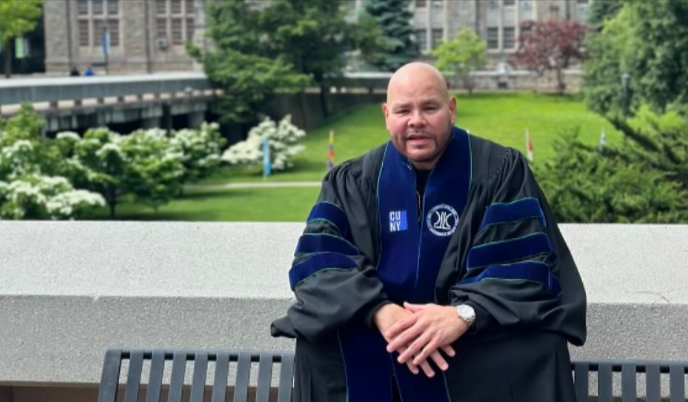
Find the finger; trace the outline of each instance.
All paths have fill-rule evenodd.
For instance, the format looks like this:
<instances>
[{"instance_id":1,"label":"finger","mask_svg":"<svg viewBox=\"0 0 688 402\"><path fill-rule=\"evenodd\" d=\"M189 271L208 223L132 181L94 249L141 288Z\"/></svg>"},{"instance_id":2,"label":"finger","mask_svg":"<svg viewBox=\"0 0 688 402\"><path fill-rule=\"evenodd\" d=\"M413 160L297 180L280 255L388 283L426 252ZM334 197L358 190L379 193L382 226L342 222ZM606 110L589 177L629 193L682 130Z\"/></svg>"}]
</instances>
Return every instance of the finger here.
<instances>
[{"instance_id":1,"label":"finger","mask_svg":"<svg viewBox=\"0 0 688 402\"><path fill-rule=\"evenodd\" d=\"M434 377L434 371L429 364L426 359L426 361L423 361L420 365L421 368L426 375L426 376L430 378Z\"/></svg>"},{"instance_id":2,"label":"finger","mask_svg":"<svg viewBox=\"0 0 688 402\"><path fill-rule=\"evenodd\" d=\"M424 360L427 360L431 354L437 352L437 342L431 339L428 339L424 346L420 351L420 353L416 354L413 360L414 364L417 364Z\"/></svg>"},{"instance_id":3,"label":"finger","mask_svg":"<svg viewBox=\"0 0 688 402\"><path fill-rule=\"evenodd\" d=\"M417 317L413 315L410 315L398 321L394 324L383 334L386 339L392 339L415 324L417 320Z\"/></svg>"},{"instance_id":4,"label":"finger","mask_svg":"<svg viewBox=\"0 0 688 402\"><path fill-rule=\"evenodd\" d=\"M411 341L415 339L422 334L423 330L422 326L417 324L412 327L407 329L402 333L395 338L388 344L387 349L388 352L398 351L400 347L408 345Z\"/></svg>"},{"instance_id":5,"label":"finger","mask_svg":"<svg viewBox=\"0 0 688 402\"><path fill-rule=\"evenodd\" d=\"M413 362L409 360L409 361L406 362L406 365L408 368L412 373L417 375L419 372L418 366L414 364L413 363ZM404 351L407 349L403 348L401 349Z\"/></svg>"},{"instance_id":6,"label":"finger","mask_svg":"<svg viewBox=\"0 0 688 402\"><path fill-rule=\"evenodd\" d=\"M415 313L416 312L421 311L426 307L423 305L413 304L406 302L404 302L404 308L410 311Z\"/></svg>"},{"instance_id":7,"label":"finger","mask_svg":"<svg viewBox=\"0 0 688 402\"><path fill-rule=\"evenodd\" d=\"M430 357L435 363L442 371L446 371L448 368L448 364L446 361L436 349L430 356Z\"/></svg>"},{"instance_id":8,"label":"finger","mask_svg":"<svg viewBox=\"0 0 688 402\"><path fill-rule=\"evenodd\" d=\"M445 345L447 346L442 346L441 349L444 353L450 357L453 357L457 354L451 345Z\"/></svg>"},{"instance_id":9,"label":"finger","mask_svg":"<svg viewBox=\"0 0 688 402\"><path fill-rule=\"evenodd\" d=\"M424 333L420 336L407 348L405 352L398 357L398 362L403 363L410 359L413 359L414 364L418 365L422 361L427 359L425 358L421 359L413 358L413 357L418 355L423 349L431 340L432 338L431 334Z\"/></svg>"}]
</instances>

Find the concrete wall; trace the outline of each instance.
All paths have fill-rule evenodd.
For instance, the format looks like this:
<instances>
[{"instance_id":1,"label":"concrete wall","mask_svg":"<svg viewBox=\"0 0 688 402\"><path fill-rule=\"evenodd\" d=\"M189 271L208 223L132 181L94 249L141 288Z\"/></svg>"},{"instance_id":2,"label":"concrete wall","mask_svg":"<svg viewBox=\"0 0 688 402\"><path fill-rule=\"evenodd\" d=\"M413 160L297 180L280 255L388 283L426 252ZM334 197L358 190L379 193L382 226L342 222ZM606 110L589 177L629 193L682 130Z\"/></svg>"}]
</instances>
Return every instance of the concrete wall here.
<instances>
[{"instance_id":1,"label":"concrete wall","mask_svg":"<svg viewBox=\"0 0 688 402\"><path fill-rule=\"evenodd\" d=\"M0 222L0 377L0 383L97 383L104 350L112 346L195 348L291 349L291 341L269 337L269 322L282 315L293 299L286 276L294 246L304 225L297 223L144 223L122 222ZM562 230L578 264L589 295L589 340L585 347L573 350L574 356L596 358L635 358L688 360L688 268L688 226L634 225L562 225Z\"/></svg>"}]
</instances>

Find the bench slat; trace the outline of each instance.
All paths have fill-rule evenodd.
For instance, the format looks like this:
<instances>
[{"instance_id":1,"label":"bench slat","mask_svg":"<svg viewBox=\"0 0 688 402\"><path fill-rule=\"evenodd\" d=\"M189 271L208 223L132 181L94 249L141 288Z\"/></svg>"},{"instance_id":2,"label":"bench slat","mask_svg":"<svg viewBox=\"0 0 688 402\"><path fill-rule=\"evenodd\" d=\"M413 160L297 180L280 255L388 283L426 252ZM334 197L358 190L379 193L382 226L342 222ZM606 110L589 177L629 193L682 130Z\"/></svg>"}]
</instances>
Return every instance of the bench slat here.
<instances>
[{"instance_id":1,"label":"bench slat","mask_svg":"<svg viewBox=\"0 0 688 402\"><path fill-rule=\"evenodd\" d=\"M117 394L121 364L122 351L113 349L106 352L98 395L98 402L115 402Z\"/></svg>"},{"instance_id":2,"label":"bench slat","mask_svg":"<svg viewBox=\"0 0 688 402\"><path fill-rule=\"evenodd\" d=\"M685 402L684 370L683 366L676 364L670 364L670 402Z\"/></svg>"},{"instance_id":3,"label":"bench slat","mask_svg":"<svg viewBox=\"0 0 688 402\"><path fill-rule=\"evenodd\" d=\"M272 354L265 353L261 353L259 363L258 381L257 385L256 402L269 402L271 387L273 359Z\"/></svg>"},{"instance_id":4,"label":"bench slat","mask_svg":"<svg viewBox=\"0 0 688 402\"><path fill-rule=\"evenodd\" d=\"M584 363L574 363L575 384L574 384L577 402L587 402L589 393L589 381L588 376L589 372L589 368L588 364Z\"/></svg>"},{"instance_id":5,"label":"bench slat","mask_svg":"<svg viewBox=\"0 0 688 402\"><path fill-rule=\"evenodd\" d=\"M234 402L248 402L248 391L250 378L251 362L251 354L244 352L240 352L238 359L236 382L235 383Z\"/></svg>"},{"instance_id":6,"label":"bench slat","mask_svg":"<svg viewBox=\"0 0 688 402\"><path fill-rule=\"evenodd\" d=\"M125 390L124 402L137 402L138 400L142 372L143 358L143 351L136 350L138 351L132 351L129 361L129 368Z\"/></svg>"},{"instance_id":7,"label":"bench slat","mask_svg":"<svg viewBox=\"0 0 688 402\"><path fill-rule=\"evenodd\" d=\"M213 381L213 386L211 402L225 402L227 387L228 379L230 353L221 352L217 354L214 383Z\"/></svg>"},{"instance_id":8,"label":"bench slat","mask_svg":"<svg viewBox=\"0 0 688 402\"><path fill-rule=\"evenodd\" d=\"M194 361L194 369L192 382L190 402L203 402L208 365L208 352L197 352Z\"/></svg>"},{"instance_id":9,"label":"bench slat","mask_svg":"<svg viewBox=\"0 0 688 402\"><path fill-rule=\"evenodd\" d=\"M169 393L168 398L168 402L181 402L186 368L186 353L180 351L178 352L174 352L173 357L172 373L170 381Z\"/></svg>"},{"instance_id":10,"label":"bench slat","mask_svg":"<svg viewBox=\"0 0 688 402\"><path fill-rule=\"evenodd\" d=\"M622 365L622 402L636 402L636 397L637 393L636 388L636 365L631 363Z\"/></svg>"},{"instance_id":11,"label":"bench slat","mask_svg":"<svg viewBox=\"0 0 688 402\"><path fill-rule=\"evenodd\" d=\"M146 398L146 402L159 402L164 368L164 352L160 350L155 350L152 354L150 375L148 385Z\"/></svg>"},{"instance_id":12,"label":"bench slat","mask_svg":"<svg viewBox=\"0 0 688 402\"><path fill-rule=\"evenodd\" d=\"M280 381L279 385L277 402L290 402L293 385L293 378L294 354L283 354L281 357Z\"/></svg>"},{"instance_id":13,"label":"bench slat","mask_svg":"<svg viewBox=\"0 0 688 402\"><path fill-rule=\"evenodd\" d=\"M661 392L660 371L660 367L657 365L648 365L646 368L646 392L647 402L661 402Z\"/></svg>"},{"instance_id":14,"label":"bench slat","mask_svg":"<svg viewBox=\"0 0 688 402\"><path fill-rule=\"evenodd\" d=\"M603 363L599 365L598 372L598 402L612 402L613 396L613 386L612 365L608 363Z\"/></svg>"}]
</instances>

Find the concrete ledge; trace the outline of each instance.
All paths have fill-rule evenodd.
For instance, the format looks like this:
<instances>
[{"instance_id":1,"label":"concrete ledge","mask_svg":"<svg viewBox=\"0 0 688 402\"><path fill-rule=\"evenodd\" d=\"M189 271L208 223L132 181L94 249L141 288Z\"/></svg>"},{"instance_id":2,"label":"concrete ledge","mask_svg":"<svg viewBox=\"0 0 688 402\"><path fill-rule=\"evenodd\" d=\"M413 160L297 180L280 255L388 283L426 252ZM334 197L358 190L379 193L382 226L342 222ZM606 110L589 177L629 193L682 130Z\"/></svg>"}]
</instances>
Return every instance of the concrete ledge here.
<instances>
[{"instance_id":1,"label":"concrete ledge","mask_svg":"<svg viewBox=\"0 0 688 402\"><path fill-rule=\"evenodd\" d=\"M292 341L269 337L269 322L282 315L293 299L286 276L294 246L304 225L298 223L154 223L108 222L0 222L0 384L73 383L98 383L105 348L117 346L230 349L292 349ZM572 349L574 356L593 358L631 358L688 360L688 286L688 226L632 225L562 225L562 230L578 264L589 295L589 340L585 347Z\"/></svg>"}]
</instances>

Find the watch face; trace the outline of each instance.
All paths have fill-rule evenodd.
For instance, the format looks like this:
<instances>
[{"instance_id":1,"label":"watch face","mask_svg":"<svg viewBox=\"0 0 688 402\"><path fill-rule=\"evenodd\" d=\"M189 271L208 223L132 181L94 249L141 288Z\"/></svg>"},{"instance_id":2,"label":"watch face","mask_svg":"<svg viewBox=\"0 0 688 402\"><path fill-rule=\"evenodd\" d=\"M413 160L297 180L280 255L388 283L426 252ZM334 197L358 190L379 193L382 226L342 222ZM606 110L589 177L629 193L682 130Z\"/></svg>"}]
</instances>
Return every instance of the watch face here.
<instances>
[{"instance_id":1,"label":"watch face","mask_svg":"<svg viewBox=\"0 0 688 402\"><path fill-rule=\"evenodd\" d=\"M458 311L459 311L459 315L465 320L469 321L473 319L475 315L473 308L467 305L460 305Z\"/></svg>"}]
</instances>

